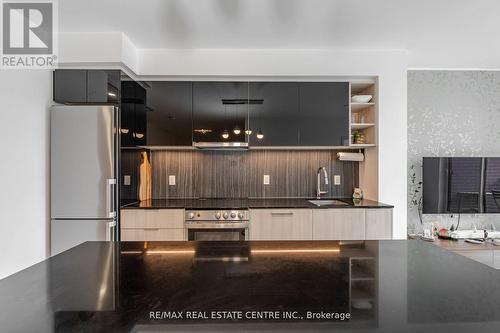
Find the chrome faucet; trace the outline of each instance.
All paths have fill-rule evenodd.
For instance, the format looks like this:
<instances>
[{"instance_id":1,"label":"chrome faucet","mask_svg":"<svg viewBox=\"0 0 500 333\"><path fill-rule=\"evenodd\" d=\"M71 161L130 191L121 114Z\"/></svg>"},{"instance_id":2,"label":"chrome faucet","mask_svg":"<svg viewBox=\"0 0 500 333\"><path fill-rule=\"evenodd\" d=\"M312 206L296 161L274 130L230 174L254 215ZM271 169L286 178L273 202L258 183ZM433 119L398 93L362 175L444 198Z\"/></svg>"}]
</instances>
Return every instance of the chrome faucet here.
<instances>
[{"instance_id":1,"label":"chrome faucet","mask_svg":"<svg viewBox=\"0 0 500 333\"><path fill-rule=\"evenodd\" d=\"M325 185L328 185L328 176L327 171L325 167L320 167L317 172L317 188L316 193L317 195L317 199L321 199L321 195L328 193L328 191L326 190L321 190L321 178L320 176L323 171L324 177L324 181Z\"/></svg>"}]
</instances>

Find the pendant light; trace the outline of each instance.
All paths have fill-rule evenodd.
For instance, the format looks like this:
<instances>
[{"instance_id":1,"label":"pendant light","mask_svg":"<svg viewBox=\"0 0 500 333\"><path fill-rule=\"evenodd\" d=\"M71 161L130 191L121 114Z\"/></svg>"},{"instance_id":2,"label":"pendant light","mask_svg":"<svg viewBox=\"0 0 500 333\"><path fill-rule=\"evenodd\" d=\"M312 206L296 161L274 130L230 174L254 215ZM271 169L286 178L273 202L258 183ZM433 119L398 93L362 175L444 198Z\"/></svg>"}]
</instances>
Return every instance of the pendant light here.
<instances>
[{"instance_id":1,"label":"pendant light","mask_svg":"<svg viewBox=\"0 0 500 333\"><path fill-rule=\"evenodd\" d=\"M227 129L224 129L223 133L222 134L222 138L224 139L228 139L229 137L229 133ZM225 115L224 116L224 120L227 121L227 107L228 106L224 105L224 111Z\"/></svg>"},{"instance_id":2,"label":"pendant light","mask_svg":"<svg viewBox=\"0 0 500 333\"><path fill-rule=\"evenodd\" d=\"M248 137L249 136L252 134L252 131L250 127L250 82L247 82L247 115L246 126L245 133Z\"/></svg>"},{"instance_id":3,"label":"pendant light","mask_svg":"<svg viewBox=\"0 0 500 333\"><path fill-rule=\"evenodd\" d=\"M239 135L241 132L241 130L238 126L237 124L236 126L233 130L233 132L235 135Z\"/></svg>"},{"instance_id":4,"label":"pendant light","mask_svg":"<svg viewBox=\"0 0 500 333\"><path fill-rule=\"evenodd\" d=\"M259 130L256 135L257 139L261 140L262 139L264 138L264 135L261 129L259 127Z\"/></svg>"}]
</instances>

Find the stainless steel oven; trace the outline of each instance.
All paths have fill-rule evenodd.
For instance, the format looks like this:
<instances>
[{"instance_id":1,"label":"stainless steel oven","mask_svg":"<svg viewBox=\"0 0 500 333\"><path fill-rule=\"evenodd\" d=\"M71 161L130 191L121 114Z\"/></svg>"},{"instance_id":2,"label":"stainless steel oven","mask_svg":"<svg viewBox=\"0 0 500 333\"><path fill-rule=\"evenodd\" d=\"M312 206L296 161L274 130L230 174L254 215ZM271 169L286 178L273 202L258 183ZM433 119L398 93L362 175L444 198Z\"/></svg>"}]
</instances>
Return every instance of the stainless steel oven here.
<instances>
[{"instance_id":1,"label":"stainless steel oven","mask_svg":"<svg viewBox=\"0 0 500 333\"><path fill-rule=\"evenodd\" d=\"M187 210L185 217L185 227L187 231L187 239L190 241L237 241L248 240L249 215L248 210Z\"/></svg>"}]
</instances>

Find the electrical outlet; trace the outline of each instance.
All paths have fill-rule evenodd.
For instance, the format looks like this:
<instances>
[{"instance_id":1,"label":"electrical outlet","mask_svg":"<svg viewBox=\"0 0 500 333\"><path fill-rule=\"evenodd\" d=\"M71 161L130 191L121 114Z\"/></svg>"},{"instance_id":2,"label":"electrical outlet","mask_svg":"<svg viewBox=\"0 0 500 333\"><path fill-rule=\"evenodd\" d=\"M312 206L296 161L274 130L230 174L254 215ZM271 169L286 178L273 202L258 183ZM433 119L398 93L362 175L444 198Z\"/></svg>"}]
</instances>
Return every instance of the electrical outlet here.
<instances>
[{"instance_id":1,"label":"electrical outlet","mask_svg":"<svg viewBox=\"0 0 500 333\"><path fill-rule=\"evenodd\" d=\"M169 175L169 186L175 186L176 184L176 176L174 175Z\"/></svg>"},{"instance_id":2,"label":"electrical outlet","mask_svg":"<svg viewBox=\"0 0 500 333\"><path fill-rule=\"evenodd\" d=\"M341 176L339 175L335 175L334 178L334 185L340 185L341 183Z\"/></svg>"},{"instance_id":3,"label":"electrical outlet","mask_svg":"<svg viewBox=\"0 0 500 333\"><path fill-rule=\"evenodd\" d=\"M263 178L263 184L265 185L269 185L270 183L270 176L268 175L264 175Z\"/></svg>"},{"instance_id":4,"label":"electrical outlet","mask_svg":"<svg viewBox=\"0 0 500 333\"><path fill-rule=\"evenodd\" d=\"M124 184L126 186L130 186L131 184L131 176L129 175L124 175L123 185Z\"/></svg>"}]
</instances>

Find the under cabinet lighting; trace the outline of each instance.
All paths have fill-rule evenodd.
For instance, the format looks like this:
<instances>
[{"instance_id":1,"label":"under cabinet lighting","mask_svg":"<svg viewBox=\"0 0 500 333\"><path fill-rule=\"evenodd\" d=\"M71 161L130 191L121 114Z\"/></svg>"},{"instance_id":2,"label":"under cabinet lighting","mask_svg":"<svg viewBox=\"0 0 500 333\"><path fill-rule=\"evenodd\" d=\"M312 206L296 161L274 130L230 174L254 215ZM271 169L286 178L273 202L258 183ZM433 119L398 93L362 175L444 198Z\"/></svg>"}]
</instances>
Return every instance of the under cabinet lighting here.
<instances>
[{"instance_id":1,"label":"under cabinet lighting","mask_svg":"<svg viewBox=\"0 0 500 333\"><path fill-rule=\"evenodd\" d=\"M288 253L337 253L341 252L339 248L334 248L330 249L269 249L255 250L251 250L252 255L253 254L257 254Z\"/></svg>"},{"instance_id":2,"label":"under cabinet lighting","mask_svg":"<svg viewBox=\"0 0 500 333\"><path fill-rule=\"evenodd\" d=\"M133 250L129 251L121 251L121 254L131 255L134 254L144 254L148 255L159 254L195 254L195 250L154 250L136 251Z\"/></svg>"},{"instance_id":3,"label":"under cabinet lighting","mask_svg":"<svg viewBox=\"0 0 500 333\"><path fill-rule=\"evenodd\" d=\"M108 96L115 97L116 97L116 94L112 92L108 92Z\"/></svg>"}]
</instances>

